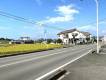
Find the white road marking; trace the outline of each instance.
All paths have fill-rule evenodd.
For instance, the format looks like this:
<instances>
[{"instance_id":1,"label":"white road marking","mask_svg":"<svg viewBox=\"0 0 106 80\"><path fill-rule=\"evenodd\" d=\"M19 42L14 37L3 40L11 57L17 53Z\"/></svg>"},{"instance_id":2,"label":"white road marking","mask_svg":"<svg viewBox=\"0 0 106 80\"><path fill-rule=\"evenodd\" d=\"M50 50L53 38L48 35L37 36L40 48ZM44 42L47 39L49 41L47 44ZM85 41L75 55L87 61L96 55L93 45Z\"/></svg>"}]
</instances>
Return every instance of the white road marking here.
<instances>
[{"instance_id":1,"label":"white road marking","mask_svg":"<svg viewBox=\"0 0 106 80\"><path fill-rule=\"evenodd\" d=\"M69 52L67 51L62 51L60 52L54 53L42 56L41 56L34 58L27 59L23 60L10 63L5 64L0 66L0 68L5 67L11 65L20 63L30 61L42 58L54 55L59 54L65 52ZM74 50L76 49L71 49Z\"/></svg>"},{"instance_id":2,"label":"white road marking","mask_svg":"<svg viewBox=\"0 0 106 80\"><path fill-rule=\"evenodd\" d=\"M47 73L42 76L39 77L34 80L41 80L53 73L63 68L73 62L86 55L92 51L92 49L90 50L84 54L74 59L63 65Z\"/></svg>"},{"instance_id":3,"label":"white road marking","mask_svg":"<svg viewBox=\"0 0 106 80\"><path fill-rule=\"evenodd\" d=\"M70 74L70 72L67 72L57 80L62 80L64 78L66 78L64 77Z\"/></svg>"},{"instance_id":4,"label":"white road marking","mask_svg":"<svg viewBox=\"0 0 106 80\"><path fill-rule=\"evenodd\" d=\"M41 56L34 58L25 59L18 61L5 64L1 65L0 64L0 68L5 67L11 65L20 63L29 61L38 59L50 56L58 54L65 52L68 52L68 50L66 51L62 51L64 50L60 51L60 49L57 53L53 53L48 55ZM70 49L73 50L77 50L75 49ZM66 49L65 48L65 50L66 50Z\"/></svg>"}]
</instances>

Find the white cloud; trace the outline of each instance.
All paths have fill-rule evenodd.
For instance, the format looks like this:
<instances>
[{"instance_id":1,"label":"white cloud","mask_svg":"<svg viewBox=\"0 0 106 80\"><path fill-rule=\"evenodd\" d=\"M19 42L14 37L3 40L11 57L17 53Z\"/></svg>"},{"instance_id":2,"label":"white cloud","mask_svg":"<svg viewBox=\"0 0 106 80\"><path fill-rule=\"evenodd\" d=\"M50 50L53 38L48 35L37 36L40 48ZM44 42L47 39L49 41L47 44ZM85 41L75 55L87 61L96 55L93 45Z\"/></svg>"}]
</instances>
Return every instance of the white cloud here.
<instances>
[{"instance_id":1,"label":"white cloud","mask_svg":"<svg viewBox=\"0 0 106 80\"><path fill-rule=\"evenodd\" d=\"M65 5L57 7L54 11L56 12L58 16L52 17L45 18L47 19L45 20L40 21L40 23L44 24L48 23L52 23L63 22L73 21L74 19L74 15L79 13L80 12L76 9L75 8L73 5L66 5L68 6Z\"/></svg>"},{"instance_id":2,"label":"white cloud","mask_svg":"<svg viewBox=\"0 0 106 80\"><path fill-rule=\"evenodd\" d=\"M66 16L60 16L48 18L48 19L43 22L45 23L50 23L63 22L72 21L74 18L73 17L69 15L64 15Z\"/></svg>"},{"instance_id":3,"label":"white cloud","mask_svg":"<svg viewBox=\"0 0 106 80\"><path fill-rule=\"evenodd\" d=\"M79 30L90 31L96 31L96 26L94 25L86 25L84 26L78 27Z\"/></svg>"},{"instance_id":4,"label":"white cloud","mask_svg":"<svg viewBox=\"0 0 106 80\"><path fill-rule=\"evenodd\" d=\"M79 11L75 9L73 5L64 6L66 5L62 6L60 6L56 9L54 10L60 13L59 14L64 16L67 15L74 15L75 13L79 13Z\"/></svg>"},{"instance_id":5,"label":"white cloud","mask_svg":"<svg viewBox=\"0 0 106 80\"><path fill-rule=\"evenodd\" d=\"M85 25L86 26L75 27L78 29L82 31L87 31L93 33L91 32L96 33L97 30L96 23L93 24ZM106 25L106 20L102 20L104 21L99 21L99 34L102 35L106 35L106 27L105 27L101 25ZM102 27L102 28L101 29L101 27Z\"/></svg>"},{"instance_id":6,"label":"white cloud","mask_svg":"<svg viewBox=\"0 0 106 80\"><path fill-rule=\"evenodd\" d=\"M106 36L106 30L102 30L102 34L105 34Z\"/></svg>"},{"instance_id":7,"label":"white cloud","mask_svg":"<svg viewBox=\"0 0 106 80\"><path fill-rule=\"evenodd\" d=\"M99 24L106 24L106 20L102 20L104 21L99 22Z\"/></svg>"},{"instance_id":8,"label":"white cloud","mask_svg":"<svg viewBox=\"0 0 106 80\"><path fill-rule=\"evenodd\" d=\"M96 31L97 27L96 29L96 21L95 23L83 26L78 27L79 30L89 30ZM102 20L104 21L99 21L99 28L102 24L106 24L106 20Z\"/></svg>"}]
</instances>

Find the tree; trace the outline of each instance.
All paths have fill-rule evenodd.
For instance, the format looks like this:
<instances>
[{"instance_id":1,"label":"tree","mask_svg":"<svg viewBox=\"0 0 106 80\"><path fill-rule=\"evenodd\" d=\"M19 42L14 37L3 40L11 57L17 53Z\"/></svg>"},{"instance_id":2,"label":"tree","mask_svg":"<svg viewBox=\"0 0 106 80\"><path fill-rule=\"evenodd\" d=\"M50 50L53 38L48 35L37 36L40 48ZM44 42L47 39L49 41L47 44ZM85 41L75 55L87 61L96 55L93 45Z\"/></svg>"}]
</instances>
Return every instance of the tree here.
<instances>
[{"instance_id":1,"label":"tree","mask_svg":"<svg viewBox=\"0 0 106 80\"><path fill-rule=\"evenodd\" d=\"M41 43L46 40L42 38L39 39L34 42L39 43Z\"/></svg>"},{"instance_id":2,"label":"tree","mask_svg":"<svg viewBox=\"0 0 106 80\"><path fill-rule=\"evenodd\" d=\"M0 38L0 40L5 40L5 38Z\"/></svg>"},{"instance_id":3,"label":"tree","mask_svg":"<svg viewBox=\"0 0 106 80\"><path fill-rule=\"evenodd\" d=\"M51 39L47 39L47 43L49 44L50 43L54 41Z\"/></svg>"},{"instance_id":4,"label":"tree","mask_svg":"<svg viewBox=\"0 0 106 80\"><path fill-rule=\"evenodd\" d=\"M11 41L13 39L5 38L0 38L0 40Z\"/></svg>"},{"instance_id":5,"label":"tree","mask_svg":"<svg viewBox=\"0 0 106 80\"><path fill-rule=\"evenodd\" d=\"M92 37L92 42L95 43L93 42L97 42L97 37L95 36Z\"/></svg>"},{"instance_id":6,"label":"tree","mask_svg":"<svg viewBox=\"0 0 106 80\"><path fill-rule=\"evenodd\" d=\"M72 33L73 38L73 42L76 46L76 38L75 37L79 34L75 33Z\"/></svg>"},{"instance_id":7,"label":"tree","mask_svg":"<svg viewBox=\"0 0 106 80\"><path fill-rule=\"evenodd\" d=\"M57 43L61 43L64 42L60 39L57 39L56 42Z\"/></svg>"},{"instance_id":8,"label":"tree","mask_svg":"<svg viewBox=\"0 0 106 80\"><path fill-rule=\"evenodd\" d=\"M88 43L92 42L90 40L90 38L86 38L87 43Z\"/></svg>"}]
</instances>

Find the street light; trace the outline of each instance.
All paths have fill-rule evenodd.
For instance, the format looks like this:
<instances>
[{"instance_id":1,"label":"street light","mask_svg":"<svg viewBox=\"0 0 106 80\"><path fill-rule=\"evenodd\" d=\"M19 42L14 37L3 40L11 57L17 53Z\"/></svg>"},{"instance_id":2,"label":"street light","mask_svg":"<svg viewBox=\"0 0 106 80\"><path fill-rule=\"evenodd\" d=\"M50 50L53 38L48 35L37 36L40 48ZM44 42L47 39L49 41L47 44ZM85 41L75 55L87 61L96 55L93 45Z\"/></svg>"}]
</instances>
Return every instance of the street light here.
<instances>
[{"instance_id":1,"label":"street light","mask_svg":"<svg viewBox=\"0 0 106 80\"><path fill-rule=\"evenodd\" d=\"M96 4L96 21L97 33L97 53L99 53L99 37L98 30L99 24L98 15L99 11L98 13L99 8L98 10L99 6L99 4L98 0L94 0Z\"/></svg>"},{"instance_id":2,"label":"street light","mask_svg":"<svg viewBox=\"0 0 106 80\"><path fill-rule=\"evenodd\" d=\"M94 1L96 4L96 22L97 32L96 36L97 34L97 53L99 53L99 33L98 35L99 27L98 29L99 25L98 15L99 11L99 4L98 0L94 0ZM80 0L82 1L84 0Z\"/></svg>"}]
</instances>

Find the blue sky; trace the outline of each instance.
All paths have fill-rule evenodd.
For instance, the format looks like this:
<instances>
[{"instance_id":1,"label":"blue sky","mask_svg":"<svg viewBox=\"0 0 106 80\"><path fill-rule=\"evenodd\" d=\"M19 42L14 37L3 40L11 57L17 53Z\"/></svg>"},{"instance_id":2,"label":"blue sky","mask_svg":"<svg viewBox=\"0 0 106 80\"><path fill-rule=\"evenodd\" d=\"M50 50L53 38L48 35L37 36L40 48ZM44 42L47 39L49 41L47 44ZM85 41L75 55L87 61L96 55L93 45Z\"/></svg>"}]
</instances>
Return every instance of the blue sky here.
<instances>
[{"instance_id":1,"label":"blue sky","mask_svg":"<svg viewBox=\"0 0 106 80\"><path fill-rule=\"evenodd\" d=\"M9 13L18 16L26 18L26 19L35 21L35 24L30 24L19 21L9 18L2 16L0 16L0 37L17 38L21 37L22 36L29 36L34 39L45 37L44 35L45 29L46 31L46 37L49 38L57 38L57 33L63 30L61 30L61 29L65 30L69 29L76 28L82 31L87 31L93 34L94 36L96 33L96 27L95 23L96 19L96 6L94 0L57 0L0 0L0 11L8 12ZM106 5L105 0L99 0L99 20L105 19L104 21L100 21L99 24L99 34L101 35L105 35L106 33ZM40 26L43 24L45 24L45 26ZM56 28L58 28L62 28L59 30Z\"/></svg>"}]
</instances>

